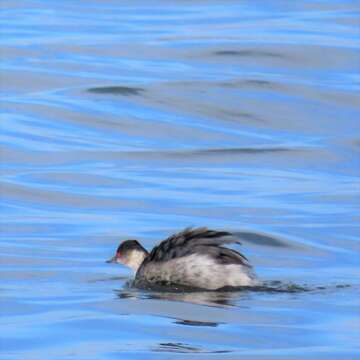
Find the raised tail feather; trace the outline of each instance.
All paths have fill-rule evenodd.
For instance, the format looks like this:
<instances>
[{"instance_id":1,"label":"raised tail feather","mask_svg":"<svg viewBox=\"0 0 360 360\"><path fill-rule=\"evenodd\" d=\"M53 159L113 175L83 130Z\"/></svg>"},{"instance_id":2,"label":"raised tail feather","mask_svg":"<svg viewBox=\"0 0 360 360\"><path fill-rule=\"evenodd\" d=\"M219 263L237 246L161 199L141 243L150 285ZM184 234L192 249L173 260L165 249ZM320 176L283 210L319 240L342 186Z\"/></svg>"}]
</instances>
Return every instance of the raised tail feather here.
<instances>
[{"instance_id":1,"label":"raised tail feather","mask_svg":"<svg viewBox=\"0 0 360 360\"><path fill-rule=\"evenodd\" d=\"M221 248L221 245L233 243L242 244L233 235L232 233L225 231L219 231L211 230L205 227L198 228L188 228L176 234L171 236L162 242L152 250L147 259L147 261L166 261L175 258L188 255L197 252L200 248L204 249L210 247L215 248ZM242 254L238 253L244 260L248 261ZM227 249L227 250L231 251L233 250Z\"/></svg>"}]
</instances>

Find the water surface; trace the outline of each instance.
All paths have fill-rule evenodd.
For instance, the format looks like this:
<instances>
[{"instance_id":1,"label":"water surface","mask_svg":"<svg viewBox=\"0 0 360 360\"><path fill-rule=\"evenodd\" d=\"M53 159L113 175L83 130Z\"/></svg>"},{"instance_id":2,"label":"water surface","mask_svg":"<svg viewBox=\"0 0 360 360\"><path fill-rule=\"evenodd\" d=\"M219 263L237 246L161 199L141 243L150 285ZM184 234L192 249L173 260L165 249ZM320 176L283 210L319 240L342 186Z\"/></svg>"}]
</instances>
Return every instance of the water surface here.
<instances>
[{"instance_id":1,"label":"water surface","mask_svg":"<svg viewBox=\"0 0 360 360\"><path fill-rule=\"evenodd\" d=\"M359 1L250 2L226 1L21 1L2 1L1 30L1 201L1 359L196 359L200 357L215 359L354 359L359 357L359 130L360 109L359 88ZM126 286L131 274L127 269L105 263L122 238L139 238L149 250L161 239L187 226L204 226L236 232L242 239L242 250L254 265L258 275L269 288L228 292L174 292L137 290Z\"/></svg>"}]
</instances>

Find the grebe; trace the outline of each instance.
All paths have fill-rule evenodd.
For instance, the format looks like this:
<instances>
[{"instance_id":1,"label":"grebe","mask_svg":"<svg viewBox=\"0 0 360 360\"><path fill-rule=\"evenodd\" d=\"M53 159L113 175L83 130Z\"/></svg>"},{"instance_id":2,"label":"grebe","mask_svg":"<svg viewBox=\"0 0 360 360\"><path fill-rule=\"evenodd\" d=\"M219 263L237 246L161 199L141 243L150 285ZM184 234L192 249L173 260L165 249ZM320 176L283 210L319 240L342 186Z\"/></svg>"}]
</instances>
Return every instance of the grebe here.
<instances>
[{"instance_id":1,"label":"grebe","mask_svg":"<svg viewBox=\"0 0 360 360\"><path fill-rule=\"evenodd\" d=\"M114 257L107 261L124 264L136 272L134 286L153 285L181 286L211 290L215 290L225 287L254 286L259 284L250 264L246 257L237 251L221 246L225 244L239 243L230 232L210 230L204 227L192 229L188 228L164 240L149 253L142 246L137 240L126 240L120 244Z\"/></svg>"}]
</instances>

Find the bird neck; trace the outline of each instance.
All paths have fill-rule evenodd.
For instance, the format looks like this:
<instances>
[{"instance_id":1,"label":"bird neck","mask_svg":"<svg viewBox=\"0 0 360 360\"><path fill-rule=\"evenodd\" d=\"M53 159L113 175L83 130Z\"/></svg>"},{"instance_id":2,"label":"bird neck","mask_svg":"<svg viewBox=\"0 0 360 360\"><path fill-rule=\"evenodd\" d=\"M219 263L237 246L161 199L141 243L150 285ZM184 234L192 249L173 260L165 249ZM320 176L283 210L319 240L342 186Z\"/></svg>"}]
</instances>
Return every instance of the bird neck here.
<instances>
[{"instance_id":1,"label":"bird neck","mask_svg":"<svg viewBox=\"0 0 360 360\"><path fill-rule=\"evenodd\" d=\"M131 268L134 272L138 272L137 271L143 262L144 260L148 255L149 254L145 251L147 250L133 250L128 258L126 262L126 265Z\"/></svg>"}]
</instances>

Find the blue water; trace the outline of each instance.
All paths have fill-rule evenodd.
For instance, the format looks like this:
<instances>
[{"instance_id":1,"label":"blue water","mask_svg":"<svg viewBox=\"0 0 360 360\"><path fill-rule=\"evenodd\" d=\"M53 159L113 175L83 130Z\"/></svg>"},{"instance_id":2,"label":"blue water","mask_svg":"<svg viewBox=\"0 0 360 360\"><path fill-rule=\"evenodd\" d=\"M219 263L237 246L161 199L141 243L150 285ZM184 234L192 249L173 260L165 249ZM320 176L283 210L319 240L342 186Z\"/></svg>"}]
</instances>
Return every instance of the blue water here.
<instances>
[{"instance_id":1,"label":"blue water","mask_svg":"<svg viewBox=\"0 0 360 360\"><path fill-rule=\"evenodd\" d=\"M1 184L1 325L1 359L215 359L355 359L360 357L359 247L360 89L359 23L360 7L359 1L150 1L3 1L1 5ZM126 285L132 274L125 268L105 263L122 239L137 238L150 250L158 241L187 226L203 226L234 231L242 238L244 252L268 287L256 291L179 293L137 290Z\"/></svg>"}]
</instances>

